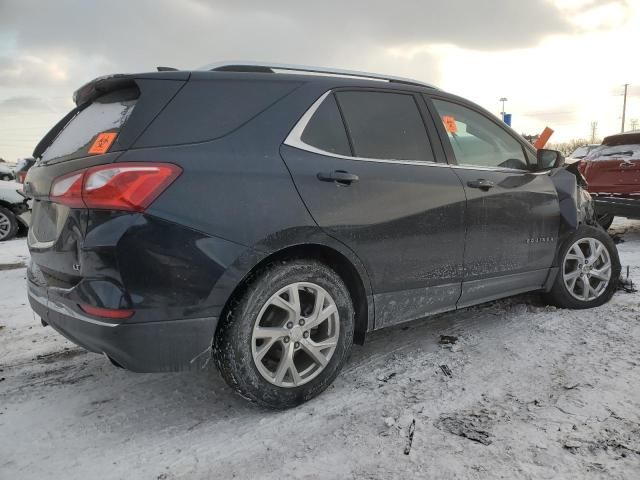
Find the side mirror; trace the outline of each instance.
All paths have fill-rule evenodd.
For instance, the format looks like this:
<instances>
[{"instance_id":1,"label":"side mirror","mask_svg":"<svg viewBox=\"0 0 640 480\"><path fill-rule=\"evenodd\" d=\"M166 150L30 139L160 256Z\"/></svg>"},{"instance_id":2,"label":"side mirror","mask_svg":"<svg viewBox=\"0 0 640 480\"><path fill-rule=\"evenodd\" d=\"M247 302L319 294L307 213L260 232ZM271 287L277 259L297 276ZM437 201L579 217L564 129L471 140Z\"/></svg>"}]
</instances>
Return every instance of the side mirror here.
<instances>
[{"instance_id":1,"label":"side mirror","mask_svg":"<svg viewBox=\"0 0 640 480\"><path fill-rule=\"evenodd\" d=\"M554 150L542 149L537 149L537 166L536 171L546 170L561 167L565 164L565 159L563 155L558 151Z\"/></svg>"}]
</instances>

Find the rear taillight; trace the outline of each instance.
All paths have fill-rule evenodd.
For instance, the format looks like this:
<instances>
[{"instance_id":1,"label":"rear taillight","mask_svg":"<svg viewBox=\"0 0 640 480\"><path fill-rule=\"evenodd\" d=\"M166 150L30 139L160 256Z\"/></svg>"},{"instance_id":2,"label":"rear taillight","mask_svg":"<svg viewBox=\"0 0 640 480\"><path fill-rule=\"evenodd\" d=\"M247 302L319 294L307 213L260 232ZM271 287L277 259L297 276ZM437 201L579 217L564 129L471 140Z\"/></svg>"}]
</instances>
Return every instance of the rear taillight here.
<instances>
[{"instance_id":1,"label":"rear taillight","mask_svg":"<svg viewBox=\"0 0 640 480\"><path fill-rule=\"evenodd\" d=\"M50 200L74 208L83 208L134 211L142 212L181 174L182 169L174 164L156 163L121 163L96 166L86 170L69 174L58 178L53 182L50 192Z\"/></svg>"},{"instance_id":2,"label":"rear taillight","mask_svg":"<svg viewBox=\"0 0 640 480\"><path fill-rule=\"evenodd\" d=\"M27 173L27 172L22 171L18 173L18 176L17 181L20 183L24 183Z\"/></svg>"},{"instance_id":3,"label":"rear taillight","mask_svg":"<svg viewBox=\"0 0 640 480\"><path fill-rule=\"evenodd\" d=\"M52 184L50 192L50 200L54 202L63 204L73 208L83 208L84 204L82 198L82 185L84 176L84 172L74 172L74 173L57 178Z\"/></svg>"}]
</instances>

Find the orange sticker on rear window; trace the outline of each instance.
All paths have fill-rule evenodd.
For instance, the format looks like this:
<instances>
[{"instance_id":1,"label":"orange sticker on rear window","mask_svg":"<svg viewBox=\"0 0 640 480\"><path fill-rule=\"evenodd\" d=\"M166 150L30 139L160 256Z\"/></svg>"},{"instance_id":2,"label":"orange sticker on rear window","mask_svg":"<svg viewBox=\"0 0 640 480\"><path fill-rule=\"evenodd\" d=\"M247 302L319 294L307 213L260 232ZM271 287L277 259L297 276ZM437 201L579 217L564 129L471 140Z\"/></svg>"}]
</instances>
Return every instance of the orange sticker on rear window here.
<instances>
[{"instance_id":1,"label":"orange sticker on rear window","mask_svg":"<svg viewBox=\"0 0 640 480\"><path fill-rule=\"evenodd\" d=\"M458 129L455 119L453 116L443 116L442 118L444 125L446 129L449 133L456 133Z\"/></svg>"},{"instance_id":2,"label":"orange sticker on rear window","mask_svg":"<svg viewBox=\"0 0 640 480\"><path fill-rule=\"evenodd\" d=\"M106 153L114 141L118 133L112 132L104 132L99 134L93 143L88 151L89 154L101 154Z\"/></svg>"}]
</instances>

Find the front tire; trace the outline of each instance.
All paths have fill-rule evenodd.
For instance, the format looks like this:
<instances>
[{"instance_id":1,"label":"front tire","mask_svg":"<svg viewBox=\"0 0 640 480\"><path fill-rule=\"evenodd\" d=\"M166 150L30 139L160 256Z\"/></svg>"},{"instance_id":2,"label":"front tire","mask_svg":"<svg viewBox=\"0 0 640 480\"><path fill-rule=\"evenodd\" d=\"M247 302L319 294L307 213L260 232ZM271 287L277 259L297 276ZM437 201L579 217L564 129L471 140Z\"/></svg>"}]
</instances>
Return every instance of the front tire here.
<instances>
[{"instance_id":1,"label":"front tire","mask_svg":"<svg viewBox=\"0 0 640 480\"><path fill-rule=\"evenodd\" d=\"M354 308L346 285L336 273L324 264L310 260L291 260L271 264L249 281L244 292L228 309L214 340L214 357L224 380L242 396L263 406L276 409L284 409L298 405L316 396L329 386L338 374L348 357L352 346L354 325Z\"/></svg>"},{"instance_id":2,"label":"front tire","mask_svg":"<svg viewBox=\"0 0 640 480\"><path fill-rule=\"evenodd\" d=\"M559 271L552 287L546 298L551 303L562 308L581 309L592 308L602 305L610 300L616 290L621 269L617 248L609 235L599 226L582 225L564 243L559 253Z\"/></svg>"}]
</instances>

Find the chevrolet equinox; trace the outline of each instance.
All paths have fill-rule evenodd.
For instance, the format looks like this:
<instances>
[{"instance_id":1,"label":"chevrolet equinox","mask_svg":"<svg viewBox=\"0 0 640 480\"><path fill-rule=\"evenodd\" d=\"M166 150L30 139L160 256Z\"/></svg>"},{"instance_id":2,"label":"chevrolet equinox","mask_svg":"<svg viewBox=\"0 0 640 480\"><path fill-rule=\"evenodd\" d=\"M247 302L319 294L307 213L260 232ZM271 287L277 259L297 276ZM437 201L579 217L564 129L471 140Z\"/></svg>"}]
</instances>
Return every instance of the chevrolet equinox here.
<instances>
[{"instance_id":1,"label":"chevrolet equinox","mask_svg":"<svg viewBox=\"0 0 640 480\"><path fill-rule=\"evenodd\" d=\"M542 291L550 303L567 308L590 308L607 302L614 292L621 265L613 242L595 222L592 204L578 173L563 167L564 159L557 151L537 150L492 114L472 103L422 82L368 73L252 63L232 63L192 71L158 68L159 72L106 76L86 84L73 94L76 107L53 127L33 151L37 162L28 172L23 191L33 199L33 224L27 237L31 256L27 279L30 304L43 322L85 349L104 354L116 365L139 373L203 368L213 357L224 379L244 397L269 408L289 408L318 395L335 379L355 343L362 343L369 332L408 321L530 291Z\"/></svg>"}]
</instances>

